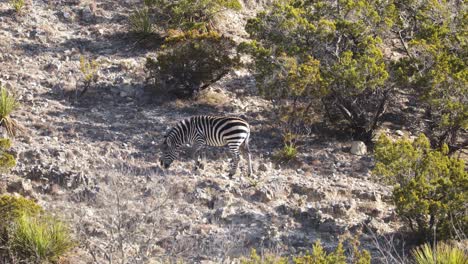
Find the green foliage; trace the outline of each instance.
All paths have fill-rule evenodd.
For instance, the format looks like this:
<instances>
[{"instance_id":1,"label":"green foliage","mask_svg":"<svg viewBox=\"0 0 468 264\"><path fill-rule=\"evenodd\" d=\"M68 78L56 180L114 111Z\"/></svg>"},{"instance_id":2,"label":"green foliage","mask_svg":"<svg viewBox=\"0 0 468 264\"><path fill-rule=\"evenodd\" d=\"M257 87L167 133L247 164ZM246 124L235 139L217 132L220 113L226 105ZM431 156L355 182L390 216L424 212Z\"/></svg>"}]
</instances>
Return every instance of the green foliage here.
<instances>
[{"instance_id":1,"label":"green foliage","mask_svg":"<svg viewBox=\"0 0 468 264\"><path fill-rule=\"evenodd\" d=\"M94 60L90 60L88 59L84 56L80 56L80 71L82 72L84 81L86 83L96 82L98 77L97 75L99 64Z\"/></svg>"},{"instance_id":2,"label":"green foliage","mask_svg":"<svg viewBox=\"0 0 468 264\"><path fill-rule=\"evenodd\" d=\"M277 154L278 159L284 160L288 161L296 159L297 157L298 152L297 148L294 144L290 144L286 143L283 148Z\"/></svg>"},{"instance_id":3,"label":"green foliage","mask_svg":"<svg viewBox=\"0 0 468 264\"><path fill-rule=\"evenodd\" d=\"M142 36L143 37L145 37L149 35L153 32L153 24L150 17L149 9L147 7L143 7L145 8L135 10L130 16L129 18L130 28L131 31Z\"/></svg>"},{"instance_id":4,"label":"green foliage","mask_svg":"<svg viewBox=\"0 0 468 264\"><path fill-rule=\"evenodd\" d=\"M393 192L393 199L398 214L403 220L408 222L413 231L417 231L422 239L429 240L433 238L434 229L438 240L457 236L457 232L468 233L468 217L466 209L468 202L468 173L465 169L465 165L463 160L447 156L448 150L446 145L440 150L434 150L430 148L429 140L423 135L412 142L404 138L394 142L385 136L381 136L378 141L375 150L376 165L374 170L375 174L382 177L390 183L395 184Z\"/></svg>"},{"instance_id":5,"label":"green foliage","mask_svg":"<svg viewBox=\"0 0 468 264\"><path fill-rule=\"evenodd\" d=\"M20 13L23 8L24 8L25 2L24 0L10 0L10 3L11 5L14 9L16 13Z\"/></svg>"},{"instance_id":6,"label":"green foliage","mask_svg":"<svg viewBox=\"0 0 468 264\"><path fill-rule=\"evenodd\" d=\"M255 249L252 249L251 253L248 259L244 258L241 260L241 264L287 264L289 263L288 258L275 256L274 255L270 255L263 257L258 255Z\"/></svg>"},{"instance_id":7,"label":"green foliage","mask_svg":"<svg viewBox=\"0 0 468 264\"><path fill-rule=\"evenodd\" d=\"M228 9L235 10L239 10L241 6L238 0L180 0L176 1L168 0L145 0L145 5L152 7L152 9L160 19L162 24L161 26L166 29L173 29L190 30L197 29L205 32L210 31L213 27L213 20L216 15L223 11Z\"/></svg>"},{"instance_id":8,"label":"green foliage","mask_svg":"<svg viewBox=\"0 0 468 264\"><path fill-rule=\"evenodd\" d=\"M348 263L347 258L345 252L341 243L340 242L334 252L328 253L322 248L320 241L317 241L313 246L311 254L309 252L302 256L298 256L280 257L272 255L262 257L257 254L255 250L253 250L249 258L240 260L242 264L286 264L290 263L297 264L344 264L349 263L358 264L370 264L370 254L366 251L361 251L356 248L353 248L353 256Z\"/></svg>"},{"instance_id":9,"label":"green foliage","mask_svg":"<svg viewBox=\"0 0 468 264\"><path fill-rule=\"evenodd\" d=\"M425 244L413 250L413 257L416 264L464 264L468 263L468 255L465 248L465 250L455 247L449 245L444 243L438 243L434 250L429 244Z\"/></svg>"},{"instance_id":10,"label":"green foliage","mask_svg":"<svg viewBox=\"0 0 468 264\"><path fill-rule=\"evenodd\" d=\"M29 263L45 263L56 262L59 258L73 247L74 243L71 238L70 231L62 222L46 214L41 207L31 200L22 197L18 197L7 195L1 195L0 200L0 255L5 254L9 256L13 256L17 259Z\"/></svg>"},{"instance_id":11,"label":"green foliage","mask_svg":"<svg viewBox=\"0 0 468 264\"><path fill-rule=\"evenodd\" d=\"M19 126L17 122L10 116L12 112L18 109L20 105L16 97L0 84L0 124L7 132L8 136L12 137L16 136L18 129L19 131Z\"/></svg>"},{"instance_id":12,"label":"green foliage","mask_svg":"<svg viewBox=\"0 0 468 264\"><path fill-rule=\"evenodd\" d=\"M298 149L297 144L298 146L298 140L301 138L297 135L289 132L284 134L283 135L283 143L284 145L282 149L275 154L276 158L281 161L291 161L296 159L298 154Z\"/></svg>"},{"instance_id":13,"label":"green foliage","mask_svg":"<svg viewBox=\"0 0 468 264\"><path fill-rule=\"evenodd\" d=\"M233 52L235 49L235 44L231 39L221 36L215 32L203 33L198 33L196 30L183 33L179 32L172 32L171 36L167 38L166 43L158 55L156 60L151 58L147 59L146 67L149 72L150 79L154 81L156 87L170 92L180 97L190 97L217 81L227 74L230 70L238 64L239 59Z\"/></svg>"},{"instance_id":14,"label":"green foliage","mask_svg":"<svg viewBox=\"0 0 468 264\"><path fill-rule=\"evenodd\" d=\"M9 154L7 151L11 146L11 139L7 139L3 138L5 139L0 139L0 172L5 172L7 171L16 165L16 161L13 155Z\"/></svg>"},{"instance_id":15,"label":"green foliage","mask_svg":"<svg viewBox=\"0 0 468 264\"><path fill-rule=\"evenodd\" d=\"M276 105L292 109L299 103L309 116L313 105L324 104L328 117L332 111L340 113L354 131L356 137L369 140L380 116L383 112L382 105L387 99L386 83L389 76L382 52L382 40L378 36L387 33L396 19L395 8L391 1L338 1L338 8L334 5L335 1L284 1L274 4L270 10L258 14L256 18L250 19L245 28L254 41L242 44L239 49L254 56L254 64L252 65L261 94L280 103Z\"/></svg>"},{"instance_id":16,"label":"green foliage","mask_svg":"<svg viewBox=\"0 0 468 264\"><path fill-rule=\"evenodd\" d=\"M29 199L22 197L17 197L9 195L0 195L0 225L5 225L2 227L7 227L9 223L22 215L26 215L31 216L37 215L42 212L42 208L33 201Z\"/></svg>"},{"instance_id":17,"label":"green foliage","mask_svg":"<svg viewBox=\"0 0 468 264\"><path fill-rule=\"evenodd\" d=\"M89 59L87 59L84 55L80 56L80 70L83 76L83 80L84 88L80 94L80 96L84 94L89 88L92 84L97 82L98 78L99 64L97 61Z\"/></svg>"},{"instance_id":18,"label":"green foliage","mask_svg":"<svg viewBox=\"0 0 468 264\"><path fill-rule=\"evenodd\" d=\"M55 262L63 255L71 249L74 245L71 238L69 229L62 222L51 217L32 217L24 215L24 214L17 218L9 232L9 239L8 244L12 251L18 256L24 259L39 263Z\"/></svg>"},{"instance_id":19,"label":"green foliage","mask_svg":"<svg viewBox=\"0 0 468 264\"><path fill-rule=\"evenodd\" d=\"M446 143L455 148L460 131L468 128L468 85L468 71L467 67L468 55L466 22L467 10L464 2L425 0L413 0L411 1L399 1L397 6L400 13L399 29L400 35L407 57L401 60L398 66L401 80L410 85L417 93L425 104L430 122L428 128L428 133L434 146L439 147Z\"/></svg>"}]
</instances>

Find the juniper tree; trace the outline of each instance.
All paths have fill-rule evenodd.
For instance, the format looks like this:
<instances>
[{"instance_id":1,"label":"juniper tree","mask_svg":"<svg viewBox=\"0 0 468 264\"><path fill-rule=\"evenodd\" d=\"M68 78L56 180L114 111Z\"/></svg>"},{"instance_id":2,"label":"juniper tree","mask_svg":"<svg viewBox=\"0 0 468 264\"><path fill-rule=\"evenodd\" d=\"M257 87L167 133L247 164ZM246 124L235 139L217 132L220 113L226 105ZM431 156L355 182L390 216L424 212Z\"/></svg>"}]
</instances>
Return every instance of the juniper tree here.
<instances>
[{"instance_id":1,"label":"juniper tree","mask_svg":"<svg viewBox=\"0 0 468 264\"><path fill-rule=\"evenodd\" d=\"M277 105L286 109L286 119L294 120L297 112L310 115L317 101L323 106L324 112L328 118L344 120L353 133L354 138L370 141L387 102L392 88L388 83L389 73L384 59L381 36L387 33L396 19L395 7L391 1L350 1L341 0L337 1L285 1L274 4L269 10L259 13L256 18L248 20L246 28L253 41L242 45L241 49L248 52L254 56L253 68L260 92L264 96L275 101Z\"/></svg>"}]
</instances>

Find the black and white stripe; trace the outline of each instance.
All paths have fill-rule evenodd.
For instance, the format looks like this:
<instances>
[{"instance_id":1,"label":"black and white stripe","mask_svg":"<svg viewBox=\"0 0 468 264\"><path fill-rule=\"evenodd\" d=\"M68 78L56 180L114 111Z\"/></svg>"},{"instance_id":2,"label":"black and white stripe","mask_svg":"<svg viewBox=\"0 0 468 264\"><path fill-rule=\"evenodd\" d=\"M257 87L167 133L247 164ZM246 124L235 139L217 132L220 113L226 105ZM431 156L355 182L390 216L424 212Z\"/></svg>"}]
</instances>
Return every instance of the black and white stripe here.
<instances>
[{"instance_id":1,"label":"black and white stripe","mask_svg":"<svg viewBox=\"0 0 468 264\"><path fill-rule=\"evenodd\" d=\"M248 173L250 177L252 172L251 157L249 147L250 128L248 123L243 119L236 117L202 116L195 116L188 119L184 120L175 125L167 134L164 141L162 151L161 166L168 168L172 162L176 159L179 148L187 143L193 146L193 157L197 167L201 165L198 159L200 150L205 146L228 146L230 151L233 155L233 160L229 176L232 177L236 172L240 158L239 148L243 144L248 155Z\"/></svg>"}]
</instances>

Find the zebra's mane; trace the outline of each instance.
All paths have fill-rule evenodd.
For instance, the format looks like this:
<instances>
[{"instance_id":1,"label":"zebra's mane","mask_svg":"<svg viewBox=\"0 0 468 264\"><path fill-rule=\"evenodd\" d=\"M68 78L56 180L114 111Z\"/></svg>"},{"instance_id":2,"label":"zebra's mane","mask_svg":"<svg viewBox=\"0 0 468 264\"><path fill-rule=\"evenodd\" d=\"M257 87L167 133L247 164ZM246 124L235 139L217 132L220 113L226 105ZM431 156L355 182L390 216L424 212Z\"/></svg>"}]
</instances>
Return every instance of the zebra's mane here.
<instances>
[{"instance_id":1,"label":"zebra's mane","mask_svg":"<svg viewBox=\"0 0 468 264\"><path fill-rule=\"evenodd\" d=\"M182 123L182 122L186 122L186 124L190 124L191 119L192 117L188 118L182 120L178 122L173 126L172 127L165 135L165 140L167 140L167 139L171 134L175 134L175 132L178 127L178 125Z\"/></svg>"}]
</instances>

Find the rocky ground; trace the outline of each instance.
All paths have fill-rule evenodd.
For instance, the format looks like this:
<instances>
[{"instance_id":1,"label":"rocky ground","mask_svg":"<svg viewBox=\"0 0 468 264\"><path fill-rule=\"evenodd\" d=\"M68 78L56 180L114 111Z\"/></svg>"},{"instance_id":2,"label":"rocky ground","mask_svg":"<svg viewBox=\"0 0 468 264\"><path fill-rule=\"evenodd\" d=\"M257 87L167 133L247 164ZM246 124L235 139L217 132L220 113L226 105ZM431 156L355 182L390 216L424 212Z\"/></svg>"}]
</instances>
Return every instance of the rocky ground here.
<instances>
[{"instance_id":1,"label":"rocky ground","mask_svg":"<svg viewBox=\"0 0 468 264\"><path fill-rule=\"evenodd\" d=\"M255 96L254 81L246 70L237 70L213 86L197 101L189 102L159 98L145 89L144 61L154 53L157 42L142 45L127 33L127 16L138 2L132 1L82 1L78 0L48 1L30 0L20 16L15 14L7 1L0 1L0 81L19 96L22 106L13 116L25 127L23 133L15 139L13 151L19 163L11 174L2 175L2 192L18 193L37 199L40 204L70 222L80 246L70 255L69 263L106 263L122 259L124 263L156 263L161 260L185 260L189 263L208 261L229 263L239 256L248 254L251 248L283 253L309 249L313 241L320 239L327 248L335 247L339 239L359 234L363 245L378 256L372 237L394 233L399 227L393 207L388 204L390 189L372 180L370 173L373 162L371 155L356 156L350 153L351 142L332 134L314 133L307 139L297 163L291 165L275 163L271 156L280 143L268 116L269 103ZM225 114L244 115L252 125L252 145L255 178L248 178L239 173L233 181L226 178L229 161L225 150L209 149L205 170L193 172L193 165L186 154L167 171L161 170L157 162L162 134L176 121L196 114ZM81 97L77 96L83 88L79 63L81 55L99 62L98 81ZM242 16L234 16L231 23L222 24L223 31L242 38ZM259 3L247 2L245 16L251 15Z\"/></svg>"}]
</instances>

